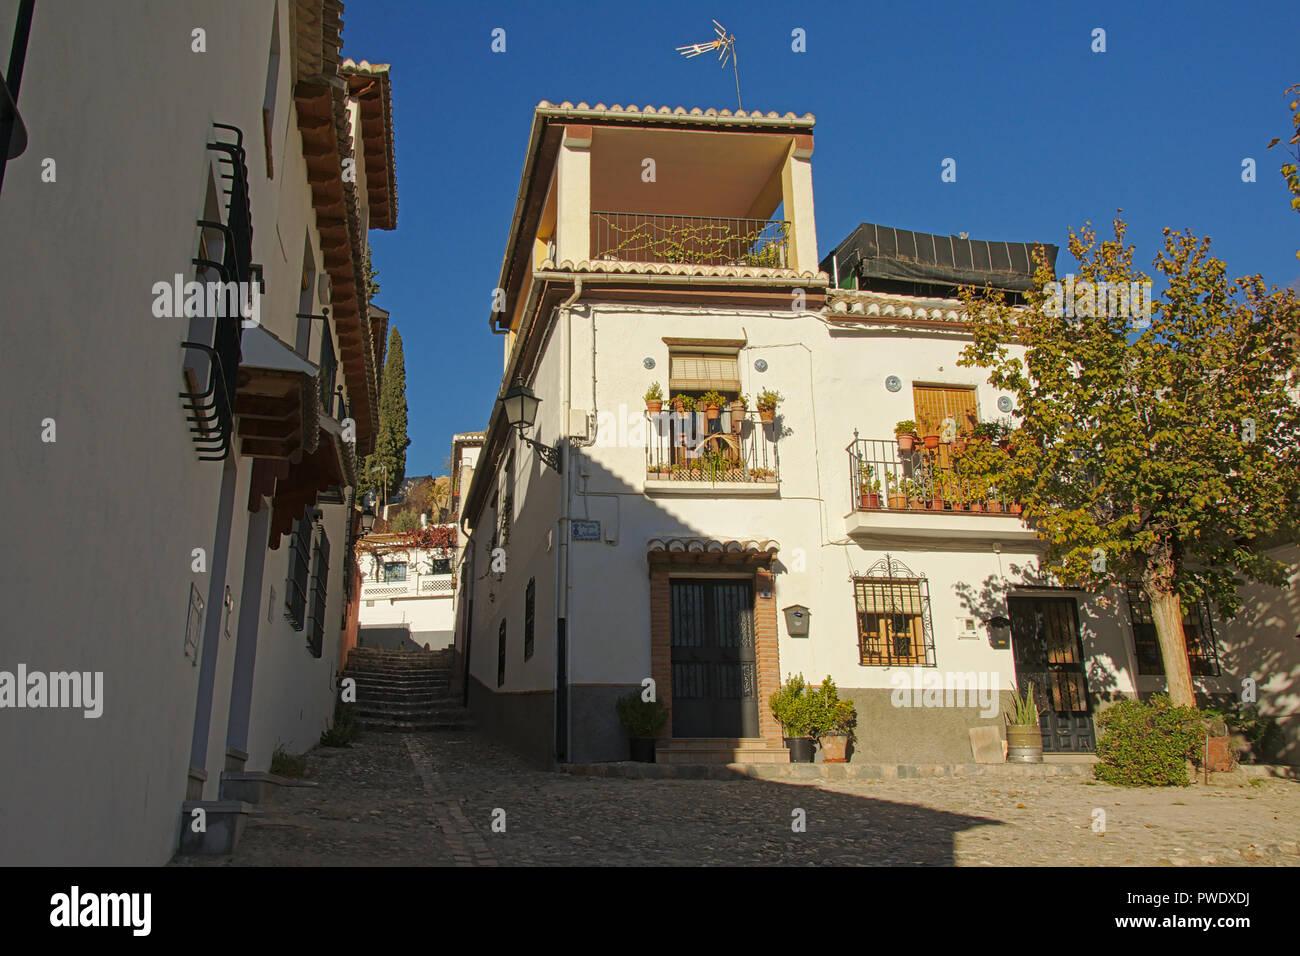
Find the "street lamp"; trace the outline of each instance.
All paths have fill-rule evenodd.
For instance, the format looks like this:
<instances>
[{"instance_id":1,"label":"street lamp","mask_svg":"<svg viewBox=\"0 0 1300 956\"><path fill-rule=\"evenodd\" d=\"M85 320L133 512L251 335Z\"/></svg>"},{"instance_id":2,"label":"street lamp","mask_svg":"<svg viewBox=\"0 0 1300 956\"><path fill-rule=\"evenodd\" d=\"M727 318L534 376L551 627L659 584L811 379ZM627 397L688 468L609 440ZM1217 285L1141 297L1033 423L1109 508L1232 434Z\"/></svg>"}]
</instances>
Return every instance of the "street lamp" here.
<instances>
[{"instance_id":1,"label":"street lamp","mask_svg":"<svg viewBox=\"0 0 1300 956\"><path fill-rule=\"evenodd\" d=\"M542 461L558 473L562 473L562 464L557 448L537 442L524 434L525 429L533 427L536 419L537 410L541 400L526 386L521 378L517 378L514 383L498 401L503 405L509 426L518 428L520 439L532 446L537 452Z\"/></svg>"},{"instance_id":2,"label":"street lamp","mask_svg":"<svg viewBox=\"0 0 1300 956\"><path fill-rule=\"evenodd\" d=\"M372 531L375 519L375 512L371 506L367 505L363 510L361 515L360 524L361 532L362 536L368 535Z\"/></svg>"}]
</instances>

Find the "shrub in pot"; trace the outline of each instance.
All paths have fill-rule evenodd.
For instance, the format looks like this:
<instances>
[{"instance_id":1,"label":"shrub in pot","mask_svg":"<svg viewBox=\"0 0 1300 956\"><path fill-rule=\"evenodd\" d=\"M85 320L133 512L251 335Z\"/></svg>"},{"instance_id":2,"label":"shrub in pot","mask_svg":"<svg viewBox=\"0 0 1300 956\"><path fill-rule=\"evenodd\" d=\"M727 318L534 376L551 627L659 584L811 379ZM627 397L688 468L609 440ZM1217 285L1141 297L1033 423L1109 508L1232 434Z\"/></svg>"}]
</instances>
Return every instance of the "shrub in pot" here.
<instances>
[{"instance_id":1,"label":"shrub in pot","mask_svg":"<svg viewBox=\"0 0 1300 956\"><path fill-rule=\"evenodd\" d=\"M747 411L748 400L746 396L742 394L735 399L730 403L731 425L732 433L738 435L741 433L744 421Z\"/></svg>"},{"instance_id":2,"label":"shrub in pot","mask_svg":"<svg viewBox=\"0 0 1300 956\"><path fill-rule=\"evenodd\" d=\"M697 401L697 407L702 407L705 411L708 420L712 421L720 418L722 406L726 403L726 399L716 390L710 390L702 395Z\"/></svg>"},{"instance_id":3,"label":"shrub in pot","mask_svg":"<svg viewBox=\"0 0 1300 956\"><path fill-rule=\"evenodd\" d=\"M761 421L765 423L770 423L774 421L776 407L783 400L783 396L777 391L770 389L764 389L757 395L757 404Z\"/></svg>"},{"instance_id":4,"label":"shrub in pot","mask_svg":"<svg viewBox=\"0 0 1300 956\"><path fill-rule=\"evenodd\" d=\"M653 763L655 759L655 738L666 722L668 714L662 703L657 700L646 701L642 698L643 690L637 689L616 701L616 709L620 722L629 735L631 757L633 761Z\"/></svg>"},{"instance_id":5,"label":"shrub in pot","mask_svg":"<svg viewBox=\"0 0 1300 956\"><path fill-rule=\"evenodd\" d=\"M895 424L895 435L900 452L911 452L916 440L916 424L914 420L902 420Z\"/></svg>"},{"instance_id":6,"label":"shrub in pot","mask_svg":"<svg viewBox=\"0 0 1300 956\"><path fill-rule=\"evenodd\" d=\"M820 687L812 691L813 731L822 749L824 763L843 763L847 761L847 747L854 734L857 718L855 705L850 701L841 701L838 697L837 689L829 674L823 681Z\"/></svg>"},{"instance_id":7,"label":"shrub in pot","mask_svg":"<svg viewBox=\"0 0 1300 956\"><path fill-rule=\"evenodd\" d=\"M648 413L657 414L661 412L663 404L663 394L662 389L658 382L654 382L647 390L644 397Z\"/></svg>"},{"instance_id":8,"label":"shrub in pot","mask_svg":"<svg viewBox=\"0 0 1300 956\"><path fill-rule=\"evenodd\" d=\"M1034 695L1034 684L1030 681L1023 696L1016 689L1010 692L1011 704L1006 716L1007 723L1008 763L1041 763L1043 756L1041 733L1038 708Z\"/></svg>"},{"instance_id":9,"label":"shrub in pot","mask_svg":"<svg viewBox=\"0 0 1300 956\"><path fill-rule=\"evenodd\" d=\"M859 482L860 504L862 508L880 508L880 487L879 480L874 477L874 467L862 461L859 465Z\"/></svg>"},{"instance_id":10,"label":"shrub in pot","mask_svg":"<svg viewBox=\"0 0 1300 956\"><path fill-rule=\"evenodd\" d=\"M677 394L672 400L675 411L679 414L690 412L696 411L696 401L693 396L682 394Z\"/></svg>"},{"instance_id":11,"label":"shrub in pot","mask_svg":"<svg viewBox=\"0 0 1300 956\"><path fill-rule=\"evenodd\" d=\"M810 763L813 759L813 727L815 702L810 693L810 688L801 674L788 676L784 684L769 700L769 706L773 715L783 727L784 742L790 751L790 761L796 763Z\"/></svg>"}]
</instances>

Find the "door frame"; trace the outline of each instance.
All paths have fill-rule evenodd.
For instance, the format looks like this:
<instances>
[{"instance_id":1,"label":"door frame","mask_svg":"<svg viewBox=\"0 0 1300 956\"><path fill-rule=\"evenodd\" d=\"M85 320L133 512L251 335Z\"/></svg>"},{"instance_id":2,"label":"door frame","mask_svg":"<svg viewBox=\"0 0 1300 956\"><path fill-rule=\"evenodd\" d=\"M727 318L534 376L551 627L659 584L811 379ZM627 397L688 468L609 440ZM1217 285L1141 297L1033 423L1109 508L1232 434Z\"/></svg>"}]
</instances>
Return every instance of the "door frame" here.
<instances>
[{"instance_id":1,"label":"door frame","mask_svg":"<svg viewBox=\"0 0 1300 956\"><path fill-rule=\"evenodd\" d=\"M1008 614L1011 621L1011 645L1016 688L1019 692L1030 679L1039 678L1036 696L1039 706L1044 754L1073 753L1094 753L1096 748L1096 730L1093 705L1087 677L1087 658L1083 646L1079 610L1079 598L1073 594L1054 591L1039 593L1012 593L1007 596ZM1060 604L1069 607L1069 621L1072 627L1077 662L1065 665L1044 664L1045 670L1022 670L1014 624L1016 618L1011 602ZM1057 745L1060 737L1058 716L1059 712L1043 705L1050 703L1048 688L1042 680L1044 674L1051 676L1062 673L1077 673L1085 711L1068 711L1074 721L1084 721L1086 729L1069 731L1068 736L1078 739L1078 746L1066 748ZM1046 651L1045 642L1039 642Z\"/></svg>"}]
</instances>

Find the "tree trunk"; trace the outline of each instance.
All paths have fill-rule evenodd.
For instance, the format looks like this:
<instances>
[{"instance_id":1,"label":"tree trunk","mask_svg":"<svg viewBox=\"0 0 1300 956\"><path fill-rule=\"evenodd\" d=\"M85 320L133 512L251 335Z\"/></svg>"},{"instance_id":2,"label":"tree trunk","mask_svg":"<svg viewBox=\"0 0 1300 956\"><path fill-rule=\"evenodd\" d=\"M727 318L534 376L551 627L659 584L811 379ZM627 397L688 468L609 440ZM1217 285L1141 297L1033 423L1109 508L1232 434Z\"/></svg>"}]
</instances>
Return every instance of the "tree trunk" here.
<instances>
[{"instance_id":1,"label":"tree trunk","mask_svg":"<svg viewBox=\"0 0 1300 956\"><path fill-rule=\"evenodd\" d=\"M1154 589L1147 585L1146 591L1150 601L1151 611L1163 660L1169 695L1174 705L1195 707L1195 702L1183 624L1183 614L1180 596L1175 592L1166 588Z\"/></svg>"}]
</instances>

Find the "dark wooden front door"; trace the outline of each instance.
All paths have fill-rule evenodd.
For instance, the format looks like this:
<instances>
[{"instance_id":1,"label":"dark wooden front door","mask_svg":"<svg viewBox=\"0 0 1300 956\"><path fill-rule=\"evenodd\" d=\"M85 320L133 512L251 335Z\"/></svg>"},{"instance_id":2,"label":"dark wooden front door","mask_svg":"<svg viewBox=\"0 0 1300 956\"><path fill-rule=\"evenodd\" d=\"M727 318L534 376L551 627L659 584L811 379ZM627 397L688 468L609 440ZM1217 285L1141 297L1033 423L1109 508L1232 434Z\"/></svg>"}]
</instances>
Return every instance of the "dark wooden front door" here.
<instances>
[{"instance_id":1,"label":"dark wooden front door","mask_svg":"<svg viewBox=\"0 0 1300 956\"><path fill-rule=\"evenodd\" d=\"M672 731L674 737L759 737L752 581L745 580L674 579L671 583Z\"/></svg>"},{"instance_id":2,"label":"dark wooden front door","mask_svg":"<svg viewBox=\"0 0 1300 956\"><path fill-rule=\"evenodd\" d=\"M1023 694L1029 682L1033 682L1039 706L1044 753L1090 753L1095 751L1095 738L1085 672L1075 599L1066 597L1012 597L1008 601L1018 690Z\"/></svg>"}]
</instances>

